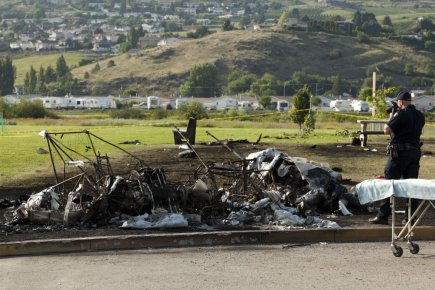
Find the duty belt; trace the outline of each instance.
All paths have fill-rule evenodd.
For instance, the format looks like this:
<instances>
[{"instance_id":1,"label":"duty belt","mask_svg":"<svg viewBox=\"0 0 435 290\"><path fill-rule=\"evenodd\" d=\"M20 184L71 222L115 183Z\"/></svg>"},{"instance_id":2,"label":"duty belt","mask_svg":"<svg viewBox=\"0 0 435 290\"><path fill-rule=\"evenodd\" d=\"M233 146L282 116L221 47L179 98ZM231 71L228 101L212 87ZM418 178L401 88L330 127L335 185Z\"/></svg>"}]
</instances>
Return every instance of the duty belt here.
<instances>
[{"instance_id":1,"label":"duty belt","mask_svg":"<svg viewBox=\"0 0 435 290\"><path fill-rule=\"evenodd\" d=\"M395 144L397 149L397 150L401 151L408 150L420 150L420 147L409 143L398 143L400 144Z\"/></svg>"}]
</instances>

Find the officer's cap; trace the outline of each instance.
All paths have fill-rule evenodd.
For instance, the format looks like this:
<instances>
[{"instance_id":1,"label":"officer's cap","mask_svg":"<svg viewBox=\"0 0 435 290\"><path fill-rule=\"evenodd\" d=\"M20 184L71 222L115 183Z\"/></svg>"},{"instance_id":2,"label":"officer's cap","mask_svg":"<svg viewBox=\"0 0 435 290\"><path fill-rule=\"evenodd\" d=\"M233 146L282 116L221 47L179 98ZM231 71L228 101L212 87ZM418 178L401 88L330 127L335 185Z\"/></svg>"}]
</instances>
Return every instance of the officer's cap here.
<instances>
[{"instance_id":1,"label":"officer's cap","mask_svg":"<svg viewBox=\"0 0 435 290\"><path fill-rule=\"evenodd\" d=\"M407 101L411 101L411 94L409 92L405 91L400 91L397 95L395 99L394 99L395 101L402 100Z\"/></svg>"}]
</instances>

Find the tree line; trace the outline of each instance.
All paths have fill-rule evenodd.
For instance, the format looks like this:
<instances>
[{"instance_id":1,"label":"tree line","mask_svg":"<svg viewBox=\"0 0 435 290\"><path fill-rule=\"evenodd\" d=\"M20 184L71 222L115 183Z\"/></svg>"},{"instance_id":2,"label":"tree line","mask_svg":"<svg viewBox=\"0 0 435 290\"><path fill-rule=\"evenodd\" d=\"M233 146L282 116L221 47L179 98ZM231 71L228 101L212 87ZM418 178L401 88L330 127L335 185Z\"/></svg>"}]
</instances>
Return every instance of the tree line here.
<instances>
[{"instance_id":1,"label":"tree line","mask_svg":"<svg viewBox=\"0 0 435 290\"><path fill-rule=\"evenodd\" d=\"M13 93L14 89L14 85L16 76L16 69L14 65L13 67L12 60L9 56L7 56L1 59L0 60L0 95L5 95Z\"/></svg>"},{"instance_id":2,"label":"tree line","mask_svg":"<svg viewBox=\"0 0 435 290\"><path fill-rule=\"evenodd\" d=\"M54 69L50 64L45 68L41 66L37 72L32 64L29 71L26 74L24 79L23 92L25 94L57 95L64 95L68 94L71 90L79 81L73 77L63 55L61 55L56 62L56 66Z\"/></svg>"}]
</instances>

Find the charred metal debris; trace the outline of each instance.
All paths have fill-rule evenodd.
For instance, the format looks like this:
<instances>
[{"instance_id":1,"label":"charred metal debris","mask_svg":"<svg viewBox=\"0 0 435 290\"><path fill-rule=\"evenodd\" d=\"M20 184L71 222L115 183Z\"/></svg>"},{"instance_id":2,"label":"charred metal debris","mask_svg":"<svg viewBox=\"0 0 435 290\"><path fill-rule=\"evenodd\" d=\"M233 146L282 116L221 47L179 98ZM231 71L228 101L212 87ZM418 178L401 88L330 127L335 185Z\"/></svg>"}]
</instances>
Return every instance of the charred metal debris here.
<instances>
[{"instance_id":1,"label":"charred metal debris","mask_svg":"<svg viewBox=\"0 0 435 290\"><path fill-rule=\"evenodd\" d=\"M245 158L209 132L206 133L235 155L235 160L223 162L206 162L183 134L179 133L188 149L198 160L199 166L190 172L185 181L168 181L164 168L153 168L146 166L145 161L118 146L85 130L77 132L61 132L51 133L44 131L39 134L46 139L56 184L32 195L27 199L10 204L5 216L7 225L23 224L103 225L116 224L123 228L156 228L193 226L203 228L229 225L234 226L256 225L270 227L340 227L334 222L320 219L319 214L323 212L332 213L351 214L347 208L360 209L358 198L341 184L341 175L324 164L318 163L299 157L293 157L272 148L249 154ZM101 154L97 148L115 147L125 157L115 154L111 157Z\"/></svg>"}]
</instances>

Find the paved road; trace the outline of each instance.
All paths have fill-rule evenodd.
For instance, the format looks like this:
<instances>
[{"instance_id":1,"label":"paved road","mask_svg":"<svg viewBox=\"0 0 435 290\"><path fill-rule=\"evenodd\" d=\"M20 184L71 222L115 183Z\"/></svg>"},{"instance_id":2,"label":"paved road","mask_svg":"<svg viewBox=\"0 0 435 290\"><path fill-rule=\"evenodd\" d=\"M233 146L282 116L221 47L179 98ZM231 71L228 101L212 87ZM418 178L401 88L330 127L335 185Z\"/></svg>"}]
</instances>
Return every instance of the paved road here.
<instances>
[{"instance_id":1,"label":"paved road","mask_svg":"<svg viewBox=\"0 0 435 290\"><path fill-rule=\"evenodd\" d=\"M0 289L183 289L363 289L434 289L435 279L435 242L419 242L420 253L412 256L406 248L401 258L394 257L389 248L389 243L321 244L229 247L195 248L88 253L30 257L17 257L0 259Z\"/></svg>"}]
</instances>

